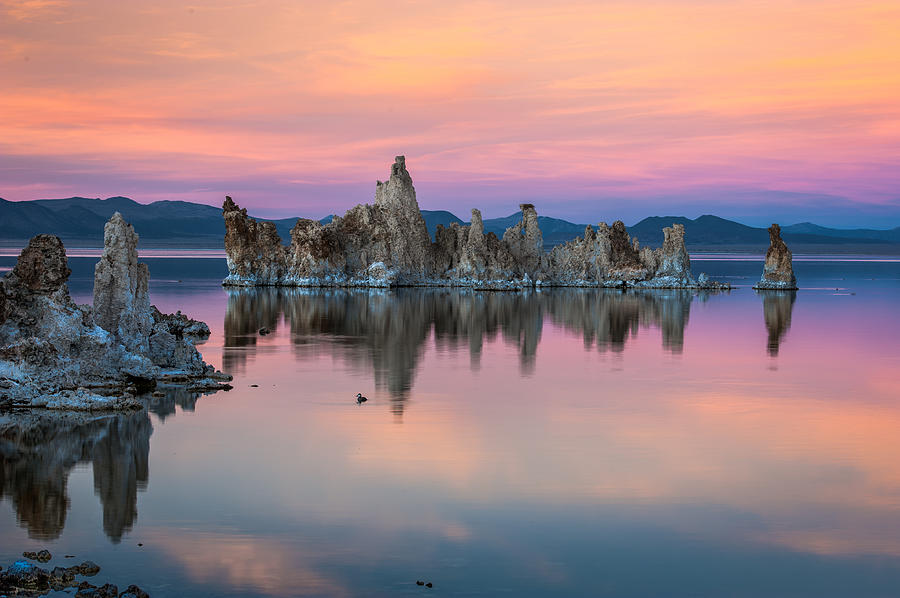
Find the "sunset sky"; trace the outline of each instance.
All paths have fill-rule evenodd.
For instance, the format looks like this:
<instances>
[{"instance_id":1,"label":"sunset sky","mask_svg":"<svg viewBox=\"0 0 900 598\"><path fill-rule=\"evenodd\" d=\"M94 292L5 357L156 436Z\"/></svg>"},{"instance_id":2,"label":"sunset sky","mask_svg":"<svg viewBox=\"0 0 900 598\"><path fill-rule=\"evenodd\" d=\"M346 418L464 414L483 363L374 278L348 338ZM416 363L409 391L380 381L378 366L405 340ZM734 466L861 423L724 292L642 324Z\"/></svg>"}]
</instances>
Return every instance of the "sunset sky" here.
<instances>
[{"instance_id":1,"label":"sunset sky","mask_svg":"<svg viewBox=\"0 0 900 598\"><path fill-rule=\"evenodd\" d=\"M511 214L523 200L535 203L540 213L585 222L622 218L628 225L646 216L715 214L753 224L808 221L835 226L900 227L900 2L722 1L535 2L531 1L371 2L216 1L207 3L38 0L0 1L0 197L11 200L125 195L142 202L176 198L219 205L227 192L255 215L319 217L373 200L375 180L387 178L394 155L405 154L422 209L449 209L465 219L473 206L489 217Z\"/></svg>"}]
</instances>

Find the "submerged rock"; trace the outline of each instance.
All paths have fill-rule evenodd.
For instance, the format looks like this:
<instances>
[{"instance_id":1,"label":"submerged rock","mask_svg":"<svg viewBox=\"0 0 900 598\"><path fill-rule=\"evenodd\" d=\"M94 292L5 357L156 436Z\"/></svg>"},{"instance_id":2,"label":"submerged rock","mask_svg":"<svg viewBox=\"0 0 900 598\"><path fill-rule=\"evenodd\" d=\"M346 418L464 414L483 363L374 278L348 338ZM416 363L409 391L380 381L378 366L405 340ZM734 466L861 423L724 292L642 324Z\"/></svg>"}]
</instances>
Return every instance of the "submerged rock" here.
<instances>
[{"instance_id":1,"label":"submerged rock","mask_svg":"<svg viewBox=\"0 0 900 598\"><path fill-rule=\"evenodd\" d=\"M92 561L85 561L76 567L78 572L79 573L86 576L94 576L100 572L100 568L97 564Z\"/></svg>"},{"instance_id":2,"label":"submerged rock","mask_svg":"<svg viewBox=\"0 0 900 598\"><path fill-rule=\"evenodd\" d=\"M50 585L56 587L67 587L73 584L77 572L73 570L75 568L67 568L56 566L50 573Z\"/></svg>"},{"instance_id":3,"label":"submerged rock","mask_svg":"<svg viewBox=\"0 0 900 598\"><path fill-rule=\"evenodd\" d=\"M760 280L754 287L756 289L797 290L796 278L792 269L792 254L782 239L780 225L772 224L768 230L770 238L770 245L767 251L764 267L763 274Z\"/></svg>"},{"instance_id":4,"label":"submerged rock","mask_svg":"<svg viewBox=\"0 0 900 598\"><path fill-rule=\"evenodd\" d=\"M50 561L52 557L51 553L45 549L35 552L26 551L22 553L22 556L28 559L35 560L42 563L45 563Z\"/></svg>"},{"instance_id":5,"label":"submerged rock","mask_svg":"<svg viewBox=\"0 0 900 598\"><path fill-rule=\"evenodd\" d=\"M499 290L552 286L678 288L729 288L728 284L693 280L681 224L665 229L665 241L661 249L640 248L638 241L630 237L623 222L586 228L585 235L545 253L536 210L532 204L521 204L522 221L506 230L502 239L492 233L484 234L481 212L472 209L471 225L437 226L434 242L430 239L403 156L397 156L387 182L377 181L374 205L359 205L327 224L300 218L292 230L290 247L283 246L272 223L258 223L227 196L223 208L226 230L225 244L229 274L223 283L227 286L370 287L412 286L454 286Z\"/></svg>"},{"instance_id":6,"label":"submerged rock","mask_svg":"<svg viewBox=\"0 0 900 598\"><path fill-rule=\"evenodd\" d=\"M211 385L213 377L222 378L211 365L205 364L192 342L196 335L208 334L207 326L179 314L172 316L162 314L149 304L148 268L137 260L137 235L117 212L105 226L104 252L95 270L94 306L77 306L70 297L66 281L70 273L64 247L59 238L49 235L36 235L21 253L14 269L0 281L0 404L68 410L112 410L142 408L131 393L153 387L157 381L174 375Z\"/></svg>"},{"instance_id":7,"label":"submerged rock","mask_svg":"<svg viewBox=\"0 0 900 598\"><path fill-rule=\"evenodd\" d=\"M149 594L136 585L129 585L124 592L120 594L119 598L150 598Z\"/></svg>"}]
</instances>

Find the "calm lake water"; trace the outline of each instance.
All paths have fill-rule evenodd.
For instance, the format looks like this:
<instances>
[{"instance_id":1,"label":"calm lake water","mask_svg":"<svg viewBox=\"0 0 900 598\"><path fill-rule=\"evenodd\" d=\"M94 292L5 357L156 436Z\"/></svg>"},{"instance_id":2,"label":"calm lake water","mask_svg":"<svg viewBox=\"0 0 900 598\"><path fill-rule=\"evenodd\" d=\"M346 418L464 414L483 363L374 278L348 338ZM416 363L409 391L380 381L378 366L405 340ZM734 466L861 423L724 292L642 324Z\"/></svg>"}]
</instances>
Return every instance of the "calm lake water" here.
<instances>
[{"instance_id":1,"label":"calm lake water","mask_svg":"<svg viewBox=\"0 0 900 598\"><path fill-rule=\"evenodd\" d=\"M622 596L897 596L900 588L900 264L896 258L796 259L801 292L758 295L749 288L762 271L761 260L712 255L692 266L743 287L725 294L560 290L515 294L438 290L358 291L227 291L220 287L225 261L211 258L150 258L152 300L164 311L180 310L209 324L213 336L200 348L206 360L235 375L234 390L206 396L175 394L153 400L147 412L87 421L48 420L37 436L19 436L9 416L0 416L0 563L8 565L24 551L47 548L55 555L49 566L72 564L66 553L101 564L100 582L137 583L153 596ZM94 257L72 258L72 295L89 303ZM434 582L431 590L415 585L416 580ZM357 391L370 401L356 405Z\"/></svg>"}]
</instances>

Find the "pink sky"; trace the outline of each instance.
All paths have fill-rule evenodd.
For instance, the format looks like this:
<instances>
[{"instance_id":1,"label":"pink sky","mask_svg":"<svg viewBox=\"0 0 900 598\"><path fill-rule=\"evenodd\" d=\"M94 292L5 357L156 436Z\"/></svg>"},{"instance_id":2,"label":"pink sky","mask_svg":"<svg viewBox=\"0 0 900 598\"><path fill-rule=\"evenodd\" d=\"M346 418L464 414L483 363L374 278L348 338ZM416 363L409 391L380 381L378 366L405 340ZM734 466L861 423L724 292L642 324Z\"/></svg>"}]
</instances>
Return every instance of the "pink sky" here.
<instances>
[{"instance_id":1,"label":"pink sky","mask_svg":"<svg viewBox=\"0 0 900 598\"><path fill-rule=\"evenodd\" d=\"M0 197L13 200L57 197L126 195L142 202L180 198L219 205L226 192L255 214L320 216L373 200L375 179L386 177L394 155L405 154L423 209L448 209L462 216L480 206L488 217L513 213L522 200L534 201L541 213L589 222L661 214L695 216L708 212L753 223L811 221L834 225L900 226L900 6L896 2L760 1L574 2L551 8L547 2L213 2L209 3L34 0L0 2Z\"/></svg>"}]
</instances>

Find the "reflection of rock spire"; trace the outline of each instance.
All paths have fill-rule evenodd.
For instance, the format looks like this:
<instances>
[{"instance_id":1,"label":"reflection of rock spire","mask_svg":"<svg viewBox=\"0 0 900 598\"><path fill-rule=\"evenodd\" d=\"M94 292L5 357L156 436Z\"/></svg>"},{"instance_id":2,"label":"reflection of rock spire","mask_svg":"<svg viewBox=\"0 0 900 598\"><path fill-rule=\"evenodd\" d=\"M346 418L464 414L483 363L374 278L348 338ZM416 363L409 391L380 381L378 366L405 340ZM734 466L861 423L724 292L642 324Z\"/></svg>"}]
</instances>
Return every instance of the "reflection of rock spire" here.
<instances>
[{"instance_id":1,"label":"reflection of rock spire","mask_svg":"<svg viewBox=\"0 0 900 598\"><path fill-rule=\"evenodd\" d=\"M233 349L223 353L223 370L233 373L240 373L244 371L247 359L256 345L259 337L258 332L261 328L267 328L272 331L276 330L280 314L283 310L283 301L277 293L263 293L253 295L242 293L229 293L224 325L225 335L225 346Z\"/></svg>"},{"instance_id":2,"label":"reflection of rock spire","mask_svg":"<svg viewBox=\"0 0 900 598\"><path fill-rule=\"evenodd\" d=\"M780 344L784 336L790 327L793 307L796 297L796 291L769 291L762 293L765 324L768 332L767 352L773 357L778 355Z\"/></svg>"},{"instance_id":3,"label":"reflection of rock spire","mask_svg":"<svg viewBox=\"0 0 900 598\"><path fill-rule=\"evenodd\" d=\"M67 492L67 482L70 471L78 463L86 459L93 460L95 488L101 498L104 515L104 530L115 542L132 526L136 518L136 491L145 488L148 477L149 439L152 428L147 412L141 412L111 416L107 415L85 420L84 416L23 414L5 418L0 423L0 498L8 496L12 498L19 523L28 530L29 537L42 540L57 539L63 531L70 502Z\"/></svg>"},{"instance_id":4,"label":"reflection of rock spire","mask_svg":"<svg viewBox=\"0 0 900 598\"><path fill-rule=\"evenodd\" d=\"M693 293L685 290L632 292L565 289L541 294L552 320L570 330L583 335L585 347L589 348L595 343L600 350L623 351L629 338L636 336L640 327L656 327L661 329L663 348L674 353L679 353L683 350L684 332L689 316Z\"/></svg>"},{"instance_id":5,"label":"reflection of rock spire","mask_svg":"<svg viewBox=\"0 0 900 598\"><path fill-rule=\"evenodd\" d=\"M70 502L67 492L68 472L72 465L57 463L43 463L40 459L36 462L27 456L18 455L10 456L5 451L0 457L0 498L7 496L11 497L16 513L18 523L27 529L29 538L41 540L53 540L59 537L63 531Z\"/></svg>"},{"instance_id":6,"label":"reflection of rock spire","mask_svg":"<svg viewBox=\"0 0 900 598\"><path fill-rule=\"evenodd\" d=\"M92 455L95 492L99 495L103 508L103 529L114 543L119 543L124 532L131 529L137 517L137 489L145 489L149 476L149 439L152 432L152 425L145 413L127 415L113 419L106 433L95 445Z\"/></svg>"}]
</instances>

